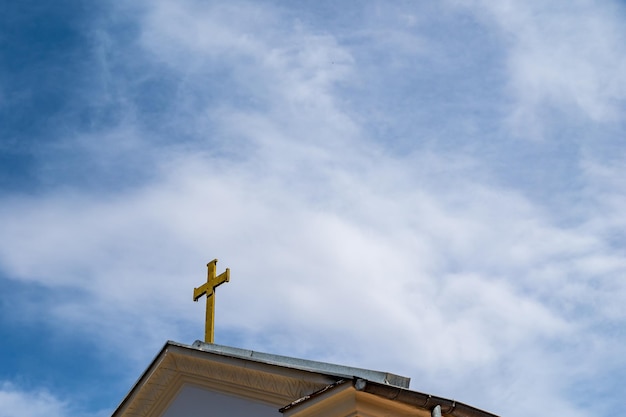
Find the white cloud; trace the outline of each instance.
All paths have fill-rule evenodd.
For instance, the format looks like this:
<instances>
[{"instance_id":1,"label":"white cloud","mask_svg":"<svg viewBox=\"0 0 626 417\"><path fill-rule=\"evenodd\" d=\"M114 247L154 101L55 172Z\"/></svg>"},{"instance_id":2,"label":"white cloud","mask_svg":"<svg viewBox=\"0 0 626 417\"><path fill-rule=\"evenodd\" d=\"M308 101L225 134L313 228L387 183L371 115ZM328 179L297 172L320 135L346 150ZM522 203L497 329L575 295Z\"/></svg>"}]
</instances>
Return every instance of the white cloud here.
<instances>
[{"instance_id":1,"label":"white cloud","mask_svg":"<svg viewBox=\"0 0 626 417\"><path fill-rule=\"evenodd\" d=\"M516 1L488 2L479 1L461 2L476 12L480 17L496 24L510 46L508 60L510 88L516 103L510 120L521 136L541 136L545 134L544 130L555 116L553 110L587 118L595 122L611 122L623 120L623 111L626 100L626 67L624 40L626 34L621 23L625 12L622 6L616 2L597 2L582 0L573 2L520 2Z\"/></svg>"},{"instance_id":2,"label":"white cloud","mask_svg":"<svg viewBox=\"0 0 626 417\"><path fill-rule=\"evenodd\" d=\"M70 408L68 403L59 399L46 390L23 390L4 380L0 385L0 417L56 417L75 416L76 412ZM90 415L96 417L96 414L80 414L86 416ZM97 416L105 416L103 412Z\"/></svg>"}]
</instances>

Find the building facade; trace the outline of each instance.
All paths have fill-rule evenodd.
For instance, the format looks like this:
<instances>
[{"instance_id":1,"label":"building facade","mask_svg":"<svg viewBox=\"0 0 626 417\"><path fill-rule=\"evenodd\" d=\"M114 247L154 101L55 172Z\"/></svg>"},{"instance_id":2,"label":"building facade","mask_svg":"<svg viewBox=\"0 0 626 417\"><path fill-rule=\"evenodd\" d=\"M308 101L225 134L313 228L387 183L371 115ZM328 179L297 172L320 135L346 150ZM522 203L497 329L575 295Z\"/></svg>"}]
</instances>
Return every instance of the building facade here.
<instances>
[{"instance_id":1,"label":"building facade","mask_svg":"<svg viewBox=\"0 0 626 417\"><path fill-rule=\"evenodd\" d=\"M322 416L327 417L436 417L443 416L466 417L498 417L492 414L458 402L410 390L409 378L387 373L262 353L197 341L191 346L168 341L115 411L112 417L269 417L273 416L298 417Z\"/></svg>"}]
</instances>

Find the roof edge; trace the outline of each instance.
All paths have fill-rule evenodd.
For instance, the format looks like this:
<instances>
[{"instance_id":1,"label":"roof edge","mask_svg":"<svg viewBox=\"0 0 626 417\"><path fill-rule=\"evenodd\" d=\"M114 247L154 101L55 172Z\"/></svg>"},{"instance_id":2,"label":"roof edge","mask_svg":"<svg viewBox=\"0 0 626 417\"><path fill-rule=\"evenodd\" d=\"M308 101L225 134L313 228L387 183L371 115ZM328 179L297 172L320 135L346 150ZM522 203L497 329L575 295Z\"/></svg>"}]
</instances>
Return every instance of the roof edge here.
<instances>
[{"instance_id":1,"label":"roof edge","mask_svg":"<svg viewBox=\"0 0 626 417\"><path fill-rule=\"evenodd\" d=\"M321 362L278 355L265 353L244 349L208 343L196 340L191 347L204 351L227 356L273 365L289 367L295 369L318 373L343 378L359 378L385 385L408 389L410 384L410 378L390 373Z\"/></svg>"},{"instance_id":2,"label":"roof edge","mask_svg":"<svg viewBox=\"0 0 626 417\"><path fill-rule=\"evenodd\" d=\"M168 340L146 368L135 382L119 404L113 412L112 417L117 415L122 412L135 393L137 388L146 380L158 362L163 358L164 354L170 345L185 346L175 342Z\"/></svg>"},{"instance_id":3,"label":"roof edge","mask_svg":"<svg viewBox=\"0 0 626 417\"><path fill-rule=\"evenodd\" d=\"M457 401L431 395L398 387L393 387L377 383L372 381L356 380L354 383L355 388L360 391L376 395L385 398L432 411L437 405L441 406L441 414L445 416L462 417L499 417L497 415Z\"/></svg>"}]
</instances>

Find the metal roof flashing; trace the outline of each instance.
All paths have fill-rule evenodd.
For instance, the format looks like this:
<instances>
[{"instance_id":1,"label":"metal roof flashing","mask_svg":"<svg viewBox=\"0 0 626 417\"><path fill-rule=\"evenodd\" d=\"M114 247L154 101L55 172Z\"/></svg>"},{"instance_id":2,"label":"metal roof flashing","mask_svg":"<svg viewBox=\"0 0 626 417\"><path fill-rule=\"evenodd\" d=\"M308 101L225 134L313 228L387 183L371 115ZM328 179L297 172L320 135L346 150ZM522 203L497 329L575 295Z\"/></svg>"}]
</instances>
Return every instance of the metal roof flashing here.
<instances>
[{"instance_id":1,"label":"metal roof flashing","mask_svg":"<svg viewBox=\"0 0 626 417\"><path fill-rule=\"evenodd\" d=\"M207 343L198 340L190 347L203 351L225 356L254 361L261 363L317 373L342 378L354 379L359 378L382 384L408 389L410 384L410 378L389 373L321 362L259 352L226 346ZM170 344L178 344L174 342L167 342Z\"/></svg>"}]
</instances>

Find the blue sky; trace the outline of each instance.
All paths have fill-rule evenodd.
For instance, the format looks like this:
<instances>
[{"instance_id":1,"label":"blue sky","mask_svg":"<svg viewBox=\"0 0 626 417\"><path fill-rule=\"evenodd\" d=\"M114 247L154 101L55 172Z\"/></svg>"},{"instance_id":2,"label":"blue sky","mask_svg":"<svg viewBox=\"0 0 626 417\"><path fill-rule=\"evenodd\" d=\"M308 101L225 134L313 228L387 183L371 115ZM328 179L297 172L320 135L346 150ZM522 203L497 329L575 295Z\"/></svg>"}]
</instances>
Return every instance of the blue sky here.
<instances>
[{"instance_id":1,"label":"blue sky","mask_svg":"<svg viewBox=\"0 0 626 417\"><path fill-rule=\"evenodd\" d=\"M626 335L626 216L626 8L621 2L448 0L440 2L251 2L151 1L86 3L69 1L0 1L0 5L0 416L108 416L167 339L189 344L203 337L203 303L192 303L192 289L204 282L206 262L219 257L218 269L231 268L231 283L218 289L216 342L249 349L388 371L411 377L414 390L454 399L509 417L551 413L576 417L617 413L623 409Z\"/></svg>"}]
</instances>

